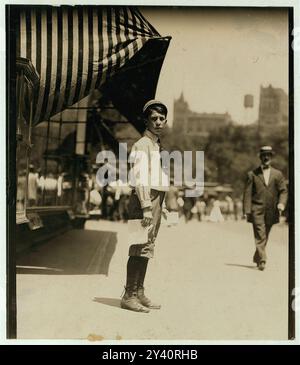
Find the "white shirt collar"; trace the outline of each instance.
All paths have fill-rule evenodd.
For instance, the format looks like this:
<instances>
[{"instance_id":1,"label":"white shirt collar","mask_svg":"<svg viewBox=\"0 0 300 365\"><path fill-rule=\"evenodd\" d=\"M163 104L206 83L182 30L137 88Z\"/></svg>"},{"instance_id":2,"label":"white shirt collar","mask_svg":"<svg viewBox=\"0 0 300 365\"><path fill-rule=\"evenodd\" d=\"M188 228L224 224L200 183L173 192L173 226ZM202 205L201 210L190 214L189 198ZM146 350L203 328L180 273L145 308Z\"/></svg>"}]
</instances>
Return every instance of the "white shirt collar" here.
<instances>
[{"instance_id":1,"label":"white shirt collar","mask_svg":"<svg viewBox=\"0 0 300 365\"><path fill-rule=\"evenodd\" d=\"M263 167L263 165L261 165L261 170L263 171L270 170L271 166L270 165L266 168Z\"/></svg>"},{"instance_id":2,"label":"white shirt collar","mask_svg":"<svg viewBox=\"0 0 300 365\"><path fill-rule=\"evenodd\" d=\"M145 133L144 131L144 136L145 136L149 137L152 141L157 142L158 142L158 138L155 134L150 131L151 130L146 129Z\"/></svg>"}]
</instances>

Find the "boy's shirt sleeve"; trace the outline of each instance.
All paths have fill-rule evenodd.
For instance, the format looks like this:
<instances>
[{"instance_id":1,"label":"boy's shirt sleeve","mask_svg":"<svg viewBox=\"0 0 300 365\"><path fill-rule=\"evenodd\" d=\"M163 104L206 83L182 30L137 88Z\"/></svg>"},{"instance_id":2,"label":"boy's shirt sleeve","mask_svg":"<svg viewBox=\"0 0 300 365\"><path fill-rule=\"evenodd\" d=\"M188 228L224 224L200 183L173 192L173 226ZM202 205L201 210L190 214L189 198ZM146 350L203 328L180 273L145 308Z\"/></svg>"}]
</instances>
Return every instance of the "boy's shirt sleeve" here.
<instances>
[{"instance_id":1,"label":"boy's shirt sleeve","mask_svg":"<svg viewBox=\"0 0 300 365\"><path fill-rule=\"evenodd\" d=\"M150 194L151 190L149 182L149 171L148 164L150 163L149 158L149 152L146 143L135 143L132 148L131 152L132 156L132 169L134 181L135 190L141 204L142 209L152 207L151 198Z\"/></svg>"}]
</instances>

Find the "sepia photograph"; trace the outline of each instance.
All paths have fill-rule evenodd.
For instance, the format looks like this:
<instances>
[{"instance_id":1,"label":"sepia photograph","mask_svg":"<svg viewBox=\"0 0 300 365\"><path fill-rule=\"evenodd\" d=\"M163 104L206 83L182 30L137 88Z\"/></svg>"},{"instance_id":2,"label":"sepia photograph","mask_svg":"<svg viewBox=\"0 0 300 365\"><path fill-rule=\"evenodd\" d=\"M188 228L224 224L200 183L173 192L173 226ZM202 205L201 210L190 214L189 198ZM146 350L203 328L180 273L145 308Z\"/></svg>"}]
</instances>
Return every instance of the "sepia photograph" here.
<instances>
[{"instance_id":1,"label":"sepia photograph","mask_svg":"<svg viewBox=\"0 0 300 365\"><path fill-rule=\"evenodd\" d=\"M9 4L5 6L6 40L6 142L7 187L6 216L6 339L23 340L67 340L93 344L153 341L290 341L295 340L295 288L296 268L295 243L294 90L293 7L259 7L110 5L53 3L36 4Z\"/></svg>"}]
</instances>

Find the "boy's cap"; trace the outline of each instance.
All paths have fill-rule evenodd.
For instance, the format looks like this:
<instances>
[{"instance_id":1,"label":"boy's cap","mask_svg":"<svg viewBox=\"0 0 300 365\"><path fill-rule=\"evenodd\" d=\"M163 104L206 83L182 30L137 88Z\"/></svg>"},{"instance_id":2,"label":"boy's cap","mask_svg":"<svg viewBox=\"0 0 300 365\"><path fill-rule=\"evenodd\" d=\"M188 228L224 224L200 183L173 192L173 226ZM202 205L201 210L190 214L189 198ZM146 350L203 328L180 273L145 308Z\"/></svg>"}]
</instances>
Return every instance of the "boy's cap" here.
<instances>
[{"instance_id":1,"label":"boy's cap","mask_svg":"<svg viewBox=\"0 0 300 365\"><path fill-rule=\"evenodd\" d=\"M159 101L160 100L154 100L154 99L149 101L144 105L143 109L143 113L145 113L145 112L149 107L153 105L157 105L161 106L165 109L166 115L168 111L168 110L165 104Z\"/></svg>"}]
</instances>

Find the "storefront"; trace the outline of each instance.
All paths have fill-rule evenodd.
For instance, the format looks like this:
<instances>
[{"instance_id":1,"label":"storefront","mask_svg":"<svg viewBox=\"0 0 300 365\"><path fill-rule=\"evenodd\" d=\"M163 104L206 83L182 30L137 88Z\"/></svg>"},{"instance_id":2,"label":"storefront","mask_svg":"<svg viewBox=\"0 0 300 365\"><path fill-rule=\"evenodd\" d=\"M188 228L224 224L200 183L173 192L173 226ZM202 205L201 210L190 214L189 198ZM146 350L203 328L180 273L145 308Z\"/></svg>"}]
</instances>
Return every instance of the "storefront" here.
<instances>
[{"instance_id":1,"label":"storefront","mask_svg":"<svg viewBox=\"0 0 300 365\"><path fill-rule=\"evenodd\" d=\"M89 215L89 173L94 162L92 151L96 136L97 147L101 149L107 146L113 148L119 142L109 127L109 122L99 116L107 106L117 111L124 121L133 125L138 132L142 132L144 127L139 115L145 101L154 97L160 71L171 37L162 37L142 15L137 8L129 7L64 6L58 7L21 7L15 6L13 20L16 32L16 49L17 63L22 61L30 71L30 76L24 77L23 67L17 67L18 128L17 133L17 224L27 224L31 230L45 229L49 215L53 221L55 215L60 214L60 220L79 218L87 219Z\"/></svg>"},{"instance_id":2,"label":"storefront","mask_svg":"<svg viewBox=\"0 0 300 365\"><path fill-rule=\"evenodd\" d=\"M69 226L71 220L77 217L86 218L89 212L87 203L89 198L87 173L94 162L91 158L94 138L101 148L110 141L117 143L118 139L99 114L99 104L102 112L107 104L118 112L126 122L131 124L138 132L142 132L144 127L139 115L145 102L154 97L160 72L171 38L161 36L143 16L136 7L80 6L38 6L10 5L7 13L8 47L9 53L7 82L9 93L8 118L8 135L11 142L8 146L8 230L7 255L8 269L7 338L16 338L16 259L18 252L54 235L59 234ZM99 95L96 103L91 98L96 89Z\"/></svg>"}]
</instances>

